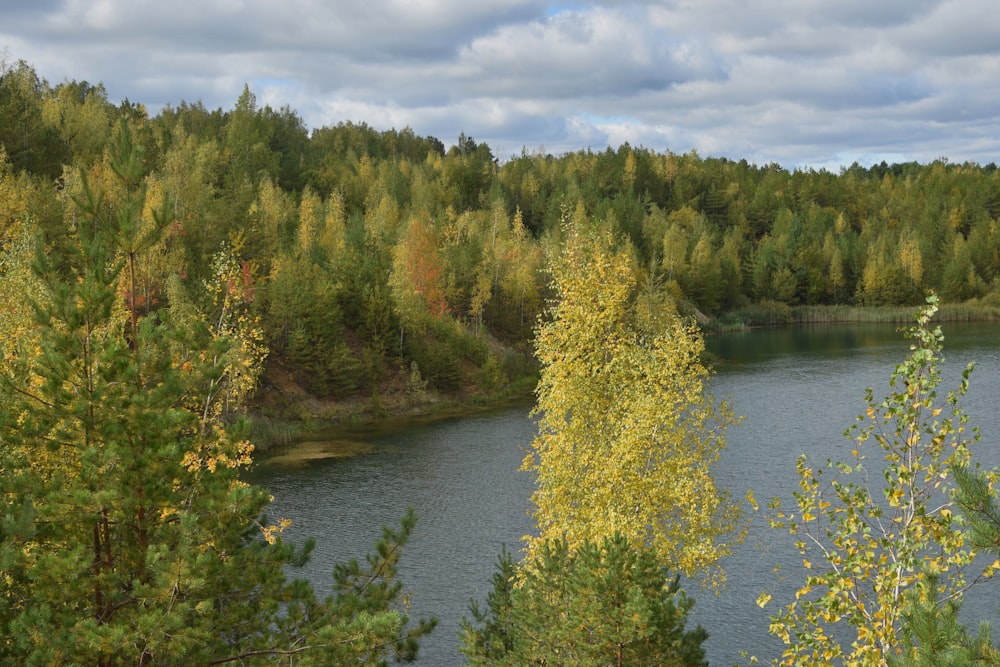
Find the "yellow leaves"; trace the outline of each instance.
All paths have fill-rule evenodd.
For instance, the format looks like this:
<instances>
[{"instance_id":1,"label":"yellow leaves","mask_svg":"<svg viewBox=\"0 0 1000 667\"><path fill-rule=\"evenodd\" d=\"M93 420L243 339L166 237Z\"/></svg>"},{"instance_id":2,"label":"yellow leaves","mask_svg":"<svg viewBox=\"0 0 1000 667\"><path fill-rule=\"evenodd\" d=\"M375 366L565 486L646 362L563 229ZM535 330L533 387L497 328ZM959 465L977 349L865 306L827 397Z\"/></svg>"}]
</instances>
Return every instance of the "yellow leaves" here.
<instances>
[{"instance_id":1,"label":"yellow leaves","mask_svg":"<svg viewBox=\"0 0 1000 667\"><path fill-rule=\"evenodd\" d=\"M763 592L757 597L756 602L757 606L763 609L773 597L770 594L765 592Z\"/></svg>"},{"instance_id":2,"label":"yellow leaves","mask_svg":"<svg viewBox=\"0 0 1000 667\"><path fill-rule=\"evenodd\" d=\"M810 594L812 591L812 587L807 585L800 588L796 591L795 595L795 599L797 600L806 595Z\"/></svg>"},{"instance_id":3,"label":"yellow leaves","mask_svg":"<svg viewBox=\"0 0 1000 667\"><path fill-rule=\"evenodd\" d=\"M278 524L274 524L267 526L259 525L259 528L263 537L268 544L275 544L277 540L277 536L281 534L286 529L291 526L291 520L282 517Z\"/></svg>"},{"instance_id":4,"label":"yellow leaves","mask_svg":"<svg viewBox=\"0 0 1000 667\"><path fill-rule=\"evenodd\" d=\"M187 451L182 456L181 463L189 472L194 473L204 470L211 474L215 473L219 467L233 469L248 466L252 461L251 456L254 446L247 440L231 443L226 440L224 434L219 433L207 442L202 443L199 448Z\"/></svg>"},{"instance_id":5,"label":"yellow leaves","mask_svg":"<svg viewBox=\"0 0 1000 667\"><path fill-rule=\"evenodd\" d=\"M708 372L698 361L703 344L697 332L675 317L663 318L661 331L638 331L630 309L635 283L630 256L613 250L611 239L601 233L569 226L562 256L553 260L554 289L560 298L536 336L537 355L544 365L538 389L539 434L523 467L537 471L538 485L533 500L541 540L565 536L572 549L585 538L595 542L618 531L634 542L650 544L666 566L712 583L722 581L717 561L729 551L723 537L730 537L738 522L740 507L726 499L711 476L711 467L724 445L723 428L735 420L726 406L716 406L703 392L702 383ZM747 502L756 508L756 499L749 492Z\"/></svg>"},{"instance_id":6,"label":"yellow leaves","mask_svg":"<svg viewBox=\"0 0 1000 667\"><path fill-rule=\"evenodd\" d=\"M937 348L930 331L911 332L916 340L911 357L898 367L891 385L898 389L880 403L868 391L868 407L851 434L857 444L873 443L883 450L877 473L865 469L859 446L849 451L857 465L827 462L834 476L827 487L802 458L797 465L800 489L795 496L801 519L785 516L775 523L797 537L795 545L802 553L806 584L795 593L795 600L773 617L770 631L788 644L780 665L824 664L834 656L847 665L864 666L886 664L891 648L899 645L899 633L903 620L902 596L916 587L930 575L938 575L938 594L965 589L963 569L973 557L949 506L933 508L926 499L949 492L950 468L957 463L968 463L968 442L960 440L962 429L960 411L944 422L933 421L943 410L933 405ZM837 626L847 625L858 634L848 654L832 636ZM872 480L884 478L881 494L873 496ZM982 573L990 577L1000 570L1000 558ZM832 503L822 496L828 487L833 490ZM799 602L809 592L816 596Z\"/></svg>"},{"instance_id":7,"label":"yellow leaves","mask_svg":"<svg viewBox=\"0 0 1000 667\"><path fill-rule=\"evenodd\" d=\"M267 543L272 545L275 544L277 538L276 537L277 527L273 526L261 526L260 529L262 535L264 539Z\"/></svg>"},{"instance_id":8,"label":"yellow leaves","mask_svg":"<svg viewBox=\"0 0 1000 667\"><path fill-rule=\"evenodd\" d=\"M0 371L12 376L11 365L19 359L23 360L23 365L29 369L40 355L41 349L38 330L34 323L34 314L31 305L32 301L45 302L46 288L30 268L34 259L33 228L11 230L12 236L6 244L0 242L0 283Z\"/></svg>"},{"instance_id":9,"label":"yellow leaves","mask_svg":"<svg viewBox=\"0 0 1000 667\"><path fill-rule=\"evenodd\" d=\"M759 511L759 506L756 500L752 489L748 489L746 495L746 499L748 503L754 511Z\"/></svg>"},{"instance_id":10,"label":"yellow leaves","mask_svg":"<svg viewBox=\"0 0 1000 667\"><path fill-rule=\"evenodd\" d=\"M181 460L181 465L190 472L196 472L201 466L201 458L195 451L189 451L184 453Z\"/></svg>"}]
</instances>

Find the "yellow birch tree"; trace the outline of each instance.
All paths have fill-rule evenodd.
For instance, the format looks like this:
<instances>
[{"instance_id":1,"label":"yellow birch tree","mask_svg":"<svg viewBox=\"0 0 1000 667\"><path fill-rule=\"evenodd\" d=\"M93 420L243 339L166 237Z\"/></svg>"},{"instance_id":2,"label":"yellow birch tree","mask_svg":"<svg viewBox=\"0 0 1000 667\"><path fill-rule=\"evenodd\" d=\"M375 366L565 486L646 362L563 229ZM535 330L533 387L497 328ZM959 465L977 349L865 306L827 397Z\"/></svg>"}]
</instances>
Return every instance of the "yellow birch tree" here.
<instances>
[{"instance_id":1,"label":"yellow birch tree","mask_svg":"<svg viewBox=\"0 0 1000 667\"><path fill-rule=\"evenodd\" d=\"M893 372L888 397L876 402L871 389L866 392L867 409L848 433L854 438L853 463L827 461L827 466L815 468L802 456L797 463L800 490L795 494L795 508L785 511L776 500L772 526L790 531L802 556L806 579L789 602L771 618L770 631L787 645L778 665L877 667L903 657L902 642L910 594L917 594L919 603L936 602L938 614L950 601L959 601L967 586L1000 570L1000 560L977 572L973 569L974 549L967 541L961 520L955 511L953 469L970 464L970 447L979 437L967 431L967 416L958 403L967 390L971 364L964 372L958 387L942 402L938 397L940 353L943 339L940 328L928 326L937 308L937 297L932 294L909 332L911 354ZM762 607L770 597L765 594L757 601ZM880 489L875 481L885 480Z\"/></svg>"},{"instance_id":2,"label":"yellow birch tree","mask_svg":"<svg viewBox=\"0 0 1000 667\"><path fill-rule=\"evenodd\" d=\"M662 565L715 586L725 579L718 561L730 551L731 540L738 539L739 511L726 490L717 485L711 470L725 445L724 429L735 420L726 403L716 404L702 387L710 372L699 360L704 344L695 327L674 316L639 320L633 307L636 285L632 261L627 252L615 251L610 236L591 227L579 215L565 227L562 252L549 262L555 299L537 333L536 352L542 366L538 395L539 432L522 467L537 473L537 487L533 497L539 536L528 541L531 554L548 539L565 539L571 550L588 541L596 543L617 533L654 551Z\"/></svg>"}]
</instances>

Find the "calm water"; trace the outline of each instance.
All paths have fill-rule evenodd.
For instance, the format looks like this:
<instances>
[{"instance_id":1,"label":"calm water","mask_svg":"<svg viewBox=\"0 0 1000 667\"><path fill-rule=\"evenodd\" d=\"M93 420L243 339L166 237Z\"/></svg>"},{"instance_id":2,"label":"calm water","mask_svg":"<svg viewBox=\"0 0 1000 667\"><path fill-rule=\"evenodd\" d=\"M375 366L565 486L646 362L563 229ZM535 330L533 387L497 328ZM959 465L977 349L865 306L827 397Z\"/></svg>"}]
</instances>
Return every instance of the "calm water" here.
<instances>
[{"instance_id":1,"label":"calm water","mask_svg":"<svg viewBox=\"0 0 1000 667\"><path fill-rule=\"evenodd\" d=\"M531 478L517 470L536 428L523 407L385 434L353 435L374 445L373 452L348 459L321 461L305 467L261 469L254 480L269 487L275 498L272 515L292 518L291 539L313 536L319 541L312 561L302 573L322 592L328 592L333 562L366 554L380 534L381 524L396 524L408 505L415 507L420 520L401 564L401 577L412 596L411 616L438 616L440 625L421 647L420 665L463 665L457 638L458 620L467 612L469 598L484 599L501 544L515 550L532 525L528 515ZM865 325L765 330L711 337L707 346L719 357L711 389L716 396L730 398L744 421L729 432L729 446L716 473L739 499L751 488L760 502L776 495L788 501L796 484L795 457L804 452L818 463L842 456L852 445L841 435L863 408L864 388L873 386L877 396L884 395L891 370L907 353L906 343L892 326ZM773 593L775 604L802 580L795 570L798 559L786 535L767 528L765 517L756 517L748 540L726 563L729 586L718 596L687 585L697 602L693 618L711 632L706 646L712 666L742 663L741 650L765 659L779 654L782 647L767 635L768 614L753 603L762 590ZM945 389L953 386L967 361L978 362L965 407L985 435L976 455L985 465L1000 466L1000 410L1000 324L946 325ZM973 619L995 617L998 599L996 588L982 587L966 604L966 615ZM772 572L776 563L783 564L781 576Z\"/></svg>"},{"instance_id":2,"label":"calm water","mask_svg":"<svg viewBox=\"0 0 1000 667\"><path fill-rule=\"evenodd\" d=\"M717 397L730 396L744 421L729 433L729 444L716 474L739 497L752 488L760 503L778 495L788 507L798 482L794 467L796 456L803 452L819 467L828 459L848 460L854 443L842 434L864 410L864 389L873 386L877 399L888 393L888 380L894 368L908 354L908 344L892 326L860 325L763 330L710 338L708 347L720 357L711 390ZM765 515L754 517L750 538L726 564L729 586L717 598L704 592L696 598L695 616L712 635L707 644L712 665L742 664L741 649L765 659L781 653L782 645L767 634L768 616L780 601L789 601L802 581L801 558L791 546L788 535L768 528ZM1000 418L996 412L1000 398L1000 324L945 325L945 360L940 395L955 387L967 362L976 361L969 392L964 403L971 424L980 426L984 437L975 450L976 459L989 466L1000 466ZM970 593L965 606L967 620L995 618L998 604L997 589L990 584ZM767 610L760 610L754 602L763 590L775 595ZM780 576L773 573L775 564L783 565Z\"/></svg>"}]
</instances>

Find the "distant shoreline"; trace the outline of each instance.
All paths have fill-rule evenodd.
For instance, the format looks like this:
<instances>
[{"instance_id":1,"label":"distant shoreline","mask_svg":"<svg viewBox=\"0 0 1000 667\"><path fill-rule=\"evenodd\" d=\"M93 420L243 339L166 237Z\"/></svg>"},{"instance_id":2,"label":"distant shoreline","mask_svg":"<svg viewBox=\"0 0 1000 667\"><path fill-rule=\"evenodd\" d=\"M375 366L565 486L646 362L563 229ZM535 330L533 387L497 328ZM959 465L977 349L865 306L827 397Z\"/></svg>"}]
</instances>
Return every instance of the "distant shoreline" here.
<instances>
[{"instance_id":1,"label":"distant shoreline","mask_svg":"<svg viewBox=\"0 0 1000 667\"><path fill-rule=\"evenodd\" d=\"M905 306L808 305L792 306L777 302L762 302L707 319L703 326L706 332L719 332L758 327L806 324L868 323L909 324L914 322L919 305ZM1000 321L1000 304L975 302L941 305L934 319L938 322L991 321Z\"/></svg>"}]
</instances>

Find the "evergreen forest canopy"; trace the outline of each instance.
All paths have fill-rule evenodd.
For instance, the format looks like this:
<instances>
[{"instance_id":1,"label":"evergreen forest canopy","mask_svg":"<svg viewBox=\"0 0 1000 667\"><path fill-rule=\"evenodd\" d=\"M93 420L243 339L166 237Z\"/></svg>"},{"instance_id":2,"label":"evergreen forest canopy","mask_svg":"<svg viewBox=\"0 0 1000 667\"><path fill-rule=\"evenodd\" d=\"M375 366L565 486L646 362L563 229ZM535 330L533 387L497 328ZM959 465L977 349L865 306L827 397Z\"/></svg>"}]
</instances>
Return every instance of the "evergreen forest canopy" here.
<instances>
[{"instance_id":1,"label":"evergreen forest canopy","mask_svg":"<svg viewBox=\"0 0 1000 667\"><path fill-rule=\"evenodd\" d=\"M555 155L524 152L504 162L464 132L452 148L408 129L379 131L360 121L309 130L292 108L259 107L248 87L229 111L185 102L150 117L139 102L110 103L102 85L71 81L52 86L24 61L4 64L0 73L0 142L5 150L4 200L0 215L0 244L7 250L21 235L39 232L52 244L65 234L82 173L98 184L110 174L108 152L119 117L127 119L136 143L144 148L143 171L152 210L160 206L170 218L168 233L147 249L134 298L148 313L169 302L170 275L180 275L188 285L204 285L220 251L236 256L262 326L269 367L288 369L316 396L375 395L387 386L493 395L529 371L530 339L547 297L544 257L560 244L560 221L567 214L596 221L631 254L638 283L678 304L681 312L737 324L787 317L789 307L814 304L915 305L932 289L948 304L971 301L1000 307L1000 175L993 164L908 163L816 172L631 147Z\"/></svg>"}]
</instances>

